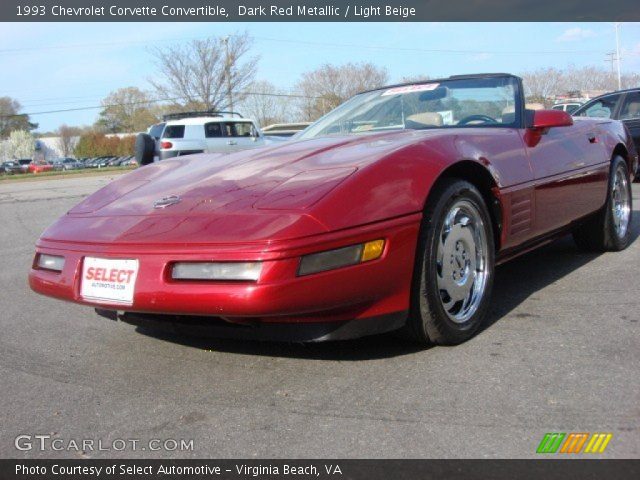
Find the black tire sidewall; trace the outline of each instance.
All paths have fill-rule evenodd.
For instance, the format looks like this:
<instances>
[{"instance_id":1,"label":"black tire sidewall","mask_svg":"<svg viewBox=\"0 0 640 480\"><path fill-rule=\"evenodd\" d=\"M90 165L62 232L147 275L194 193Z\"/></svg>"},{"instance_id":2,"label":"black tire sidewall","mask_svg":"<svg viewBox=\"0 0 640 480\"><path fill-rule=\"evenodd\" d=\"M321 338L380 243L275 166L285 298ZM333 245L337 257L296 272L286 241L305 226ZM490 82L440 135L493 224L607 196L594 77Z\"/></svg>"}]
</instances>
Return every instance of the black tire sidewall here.
<instances>
[{"instance_id":1,"label":"black tire sidewall","mask_svg":"<svg viewBox=\"0 0 640 480\"><path fill-rule=\"evenodd\" d=\"M421 236L420 255L422 260L420 266L418 296L417 303L425 335L434 343L457 344L469 339L479 328L489 307L494 274L495 251L491 218L482 195L471 183L461 180L448 180L442 187L434 201L433 208L426 207L424 230ZM454 203L462 199L471 201L481 215L487 240L487 280L484 295L474 315L464 323L453 322L447 314L442 304L437 283L436 259L439 234L447 214Z\"/></svg>"},{"instance_id":2,"label":"black tire sidewall","mask_svg":"<svg viewBox=\"0 0 640 480\"><path fill-rule=\"evenodd\" d=\"M154 162L155 146L155 140L149 135L144 133L140 133L136 138L135 147L135 157L140 165L145 165Z\"/></svg>"}]
</instances>

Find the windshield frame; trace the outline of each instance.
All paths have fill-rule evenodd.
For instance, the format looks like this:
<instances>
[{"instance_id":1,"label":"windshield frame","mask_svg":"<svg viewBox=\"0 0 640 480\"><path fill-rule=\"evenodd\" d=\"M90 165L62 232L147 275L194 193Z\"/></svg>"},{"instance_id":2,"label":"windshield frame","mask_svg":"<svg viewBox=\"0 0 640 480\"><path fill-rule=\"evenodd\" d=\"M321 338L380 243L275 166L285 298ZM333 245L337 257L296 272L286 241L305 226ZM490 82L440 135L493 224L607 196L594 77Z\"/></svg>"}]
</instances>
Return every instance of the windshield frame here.
<instances>
[{"instance_id":1,"label":"windshield frame","mask_svg":"<svg viewBox=\"0 0 640 480\"><path fill-rule=\"evenodd\" d=\"M527 127L524 104L524 94L522 86L522 81L519 77L509 74L482 74L478 75L463 75L440 79L435 79L387 86L358 93L341 104L314 122L296 135L296 139L302 140L330 136L349 136L381 133L381 130L324 135L320 134L311 135L312 131L329 117L346 108L357 99L365 95L377 92L383 92L390 89L401 87L419 86L433 84L444 84L458 81L507 79L512 83L514 90L514 122L507 124L496 123L492 124L445 125L421 128L405 128L390 129L386 131L412 131L475 128L496 128L521 129Z\"/></svg>"}]
</instances>

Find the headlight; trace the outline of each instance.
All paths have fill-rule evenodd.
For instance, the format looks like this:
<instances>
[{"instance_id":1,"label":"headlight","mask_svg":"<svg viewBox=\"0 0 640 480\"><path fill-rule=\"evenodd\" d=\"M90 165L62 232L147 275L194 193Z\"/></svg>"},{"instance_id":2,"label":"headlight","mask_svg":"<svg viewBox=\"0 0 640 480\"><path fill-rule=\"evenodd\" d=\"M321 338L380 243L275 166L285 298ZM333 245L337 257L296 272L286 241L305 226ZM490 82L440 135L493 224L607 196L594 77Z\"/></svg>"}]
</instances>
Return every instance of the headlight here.
<instances>
[{"instance_id":1,"label":"headlight","mask_svg":"<svg viewBox=\"0 0 640 480\"><path fill-rule=\"evenodd\" d=\"M184 263L174 263L172 271L172 278L178 280L215 280L222 281L226 280L231 281L257 281L260 275L262 263L258 262L186 262Z\"/></svg>"},{"instance_id":2,"label":"headlight","mask_svg":"<svg viewBox=\"0 0 640 480\"><path fill-rule=\"evenodd\" d=\"M302 276L357 264L377 259L381 257L384 249L385 241L380 239L364 243L318 253L303 256L301 260L298 275Z\"/></svg>"},{"instance_id":3,"label":"headlight","mask_svg":"<svg viewBox=\"0 0 640 480\"><path fill-rule=\"evenodd\" d=\"M65 260L63 256L58 256L42 254L38 254L37 264L38 268L55 271L61 272L64 266Z\"/></svg>"}]
</instances>

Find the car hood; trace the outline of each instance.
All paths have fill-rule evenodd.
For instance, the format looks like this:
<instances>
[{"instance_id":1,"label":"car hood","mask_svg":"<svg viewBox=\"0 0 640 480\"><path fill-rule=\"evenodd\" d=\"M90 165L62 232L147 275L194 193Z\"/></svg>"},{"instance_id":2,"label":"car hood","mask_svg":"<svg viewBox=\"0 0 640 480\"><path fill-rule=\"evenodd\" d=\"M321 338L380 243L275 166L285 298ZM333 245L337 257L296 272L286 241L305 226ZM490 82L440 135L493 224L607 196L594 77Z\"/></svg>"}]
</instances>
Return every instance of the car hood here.
<instances>
[{"instance_id":1,"label":"car hood","mask_svg":"<svg viewBox=\"0 0 640 480\"><path fill-rule=\"evenodd\" d=\"M205 154L167 160L142 167L117 179L85 199L45 232L42 238L73 241L110 242L146 242L150 241L174 243L185 242L221 242L273 240L306 236L324 232L330 229L313 217L312 207L338 185L360 169L412 141L415 133L406 131L343 137L326 137L225 154ZM173 204L162 207L157 202Z\"/></svg>"}]
</instances>

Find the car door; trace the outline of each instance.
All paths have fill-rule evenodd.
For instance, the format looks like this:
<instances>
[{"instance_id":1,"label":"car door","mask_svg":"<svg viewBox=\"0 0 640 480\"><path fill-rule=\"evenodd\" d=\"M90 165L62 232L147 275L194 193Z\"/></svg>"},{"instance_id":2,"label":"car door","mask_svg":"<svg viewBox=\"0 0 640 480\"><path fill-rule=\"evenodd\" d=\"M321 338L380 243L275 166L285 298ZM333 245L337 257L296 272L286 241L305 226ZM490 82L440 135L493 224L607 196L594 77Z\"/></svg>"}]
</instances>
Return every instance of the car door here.
<instances>
[{"instance_id":1,"label":"car door","mask_svg":"<svg viewBox=\"0 0 640 480\"><path fill-rule=\"evenodd\" d=\"M598 139L595 123L576 120L572 126L552 128L540 137L539 142L525 145L535 178L536 226L536 235L543 235L565 226L575 220L591 213L599 208L606 194L608 171L608 163L604 162L605 157L604 146ZM590 113L600 117L614 115L618 99L613 98L593 105Z\"/></svg>"},{"instance_id":2,"label":"car door","mask_svg":"<svg viewBox=\"0 0 640 480\"><path fill-rule=\"evenodd\" d=\"M618 115L618 119L622 121L629 130L633 139L636 148L640 151L640 90L626 93L622 100Z\"/></svg>"},{"instance_id":3,"label":"car door","mask_svg":"<svg viewBox=\"0 0 640 480\"><path fill-rule=\"evenodd\" d=\"M230 138L227 138L225 125L221 122L217 121L215 122L211 122L204 124L206 149L208 153L215 153L226 152L234 150L234 145L229 143Z\"/></svg>"},{"instance_id":4,"label":"car door","mask_svg":"<svg viewBox=\"0 0 640 480\"><path fill-rule=\"evenodd\" d=\"M227 137L227 142L232 150L241 150L254 148L263 144L264 141L251 121L234 121L232 122L225 122L225 134Z\"/></svg>"}]
</instances>

